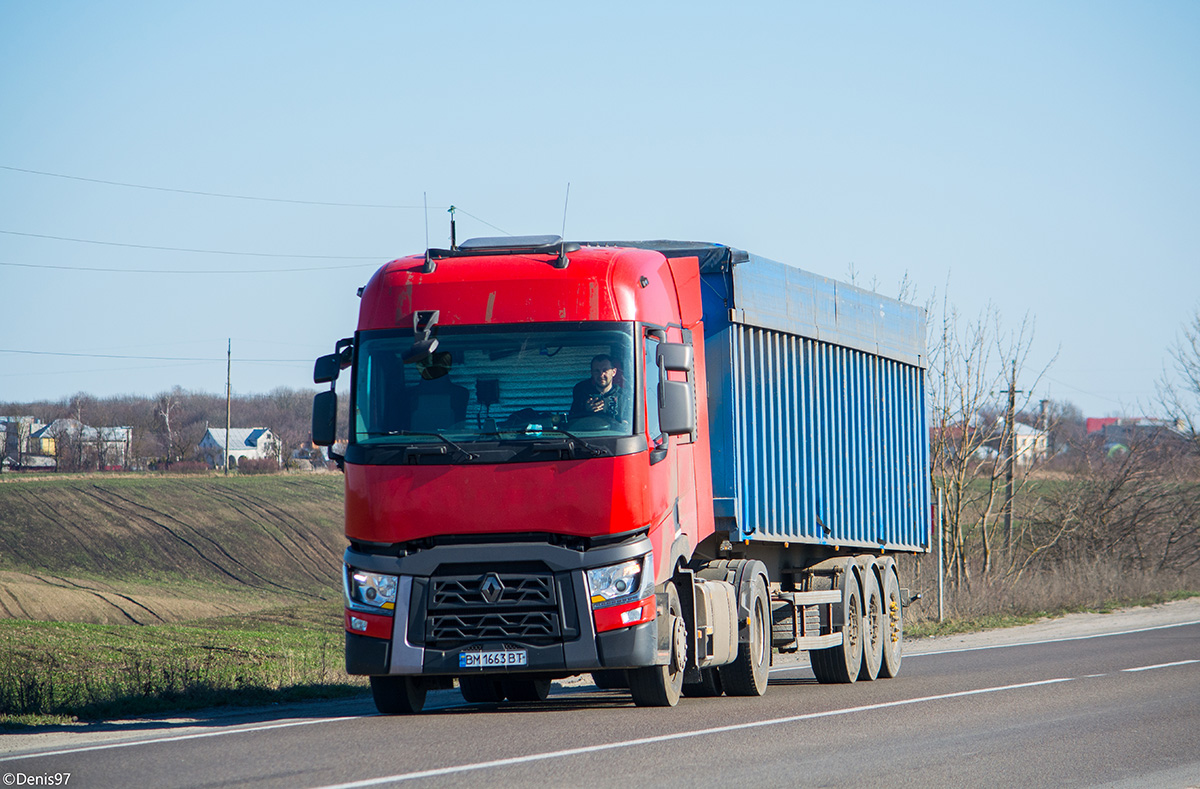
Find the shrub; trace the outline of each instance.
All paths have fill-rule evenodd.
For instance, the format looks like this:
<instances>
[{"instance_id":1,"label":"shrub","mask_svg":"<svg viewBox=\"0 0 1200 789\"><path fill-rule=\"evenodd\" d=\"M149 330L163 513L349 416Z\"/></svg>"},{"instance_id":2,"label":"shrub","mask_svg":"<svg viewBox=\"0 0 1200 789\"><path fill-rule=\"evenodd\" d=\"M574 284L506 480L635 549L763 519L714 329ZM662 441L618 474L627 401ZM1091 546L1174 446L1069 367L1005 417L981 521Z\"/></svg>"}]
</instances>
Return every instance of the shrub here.
<instances>
[{"instance_id":1,"label":"shrub","mask_svg":"<svg viewBox=\"0 0 1200 789\"><path fill-rule=\"evenodd\" d=\"M245 458L240 461L237 467L239 472L243 474L269 474L278 473L280 469L278 462L272 458L253 459Z\"/></svg>"},{"instance_id":2,"label":"shrub","mask_svg":"<svg viewBox=\"0 0 1200 789\"><path fill-rule=\"evenodd\" d=\"M179 461L171 463L169 467L165 469L170 473L175 474L200 474L207 473L210 469L206 462L192 460L190 461Z\"/></svg>"}]
</instances>

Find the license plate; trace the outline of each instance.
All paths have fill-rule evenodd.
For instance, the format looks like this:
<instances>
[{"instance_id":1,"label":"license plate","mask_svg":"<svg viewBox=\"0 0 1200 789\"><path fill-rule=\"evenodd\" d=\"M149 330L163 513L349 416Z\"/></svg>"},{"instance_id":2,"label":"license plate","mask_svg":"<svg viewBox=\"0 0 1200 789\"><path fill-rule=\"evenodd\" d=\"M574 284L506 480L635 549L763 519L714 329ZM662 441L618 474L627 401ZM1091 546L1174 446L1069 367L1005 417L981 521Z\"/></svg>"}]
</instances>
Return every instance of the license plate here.
<instances>
[{"instance_id":1,"label":"license plate","mask_svg":"<svg viewBox=\"0 0 1200 789\"><path fill-rule=\"evenodd\" d=\"M527 651L522 649L506 649L505 650L477 651L461 652L459 658L459 668L483 668L521 666L527 665Z\"/></svg>"}]
</instances>

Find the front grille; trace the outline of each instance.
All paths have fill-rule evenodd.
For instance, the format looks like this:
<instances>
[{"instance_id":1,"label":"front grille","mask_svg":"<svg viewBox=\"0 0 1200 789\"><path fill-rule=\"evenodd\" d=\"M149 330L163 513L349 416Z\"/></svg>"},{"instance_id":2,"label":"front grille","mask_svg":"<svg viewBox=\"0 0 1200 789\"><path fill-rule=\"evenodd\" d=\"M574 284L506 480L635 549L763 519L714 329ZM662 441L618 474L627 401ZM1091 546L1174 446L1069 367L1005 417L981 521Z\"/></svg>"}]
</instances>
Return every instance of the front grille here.
<instances>
[{"instance_id":1,"label":"front grille","mask_svg":"<svg viewBox=\"0 0 1200 789\"><path fill-rule=\"evenodd\" d=\"M430 615L427 624L427 635L431 641L440 646L447 644L458 645L480 640L518 639L527 642L545 641L558 635L557 614L549 612L462 614Z\"/></svg>"},{"instance_id":2,"label":"front grille","mask_svg":"<svg viewBox=\"0 0 1200 789\"><path fill-rule=\"evenodd\" d=\"M483 573L466 575L436 576L430 579L428 606L425 619L425 644L440 649L450 649L481 641L514 640L536 645L549 644L561 639L562 633L555 579L551 573Z\"/></svg>"},{"instance_id":3,"label":"front grille","mask_svg":"<svg viewBox=\"0 0 1200 789\"><path fill-rule=\"evenodd\" d=\"M431 610L470 609L481 607L544 608L556 608L553 577L549 575L528 575L496 574L503 587L496 602L488 602L483 595L483 584L487 576L480 576L432 579Z\"/></svg>"}]
</instances>

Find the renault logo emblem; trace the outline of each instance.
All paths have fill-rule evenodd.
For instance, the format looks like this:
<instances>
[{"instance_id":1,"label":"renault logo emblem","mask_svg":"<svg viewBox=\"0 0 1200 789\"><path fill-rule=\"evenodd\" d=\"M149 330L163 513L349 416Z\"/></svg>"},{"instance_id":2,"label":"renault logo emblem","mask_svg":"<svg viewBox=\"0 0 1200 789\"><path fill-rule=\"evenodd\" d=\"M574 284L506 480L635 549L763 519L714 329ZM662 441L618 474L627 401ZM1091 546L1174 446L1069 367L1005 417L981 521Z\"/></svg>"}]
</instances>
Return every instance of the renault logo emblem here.
<instances>
[{"instance_id":1,"label":"renault logo emblem","mask_svg":"<svg viewBox=\"0 0 1200 789\"><path fill-rule=\"evenodd\" d=\"M504 589L504 585L496 573L490 573L484 577L480 587L480 592L485 602L492 604L498 602Z\"/></svg>"}]
</instances>

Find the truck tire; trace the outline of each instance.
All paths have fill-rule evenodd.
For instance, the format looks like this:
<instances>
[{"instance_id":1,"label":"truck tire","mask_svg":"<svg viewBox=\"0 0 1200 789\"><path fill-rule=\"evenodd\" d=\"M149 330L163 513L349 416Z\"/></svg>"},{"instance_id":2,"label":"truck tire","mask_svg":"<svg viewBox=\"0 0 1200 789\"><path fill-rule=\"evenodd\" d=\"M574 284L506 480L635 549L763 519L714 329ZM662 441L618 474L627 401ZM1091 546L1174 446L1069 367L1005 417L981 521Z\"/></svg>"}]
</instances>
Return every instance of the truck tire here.
<instances>
[{"instance_id":1,"label":"truck tire","mask_svg":"<svg viewBox=\"0 0 1200 789\"><path fill-rule=\"evenodd\" d=\"M899 580L894 565L888 564L883 570L882 600L885 617L883 649L883 658L879 675L885 678L895 677L899 674L903 655L903 601L901 600Z\"/></svg>"},{"instance_id":2,"label":"truck tire","mask_svg":"<svg viewBox=\"0 0 1200 789\"><path fill-rule=\"evenodd\" d=\"M625 690L629 688L629 682L624 669L609 669L607 670L600 670L591 672L594 685L601 690Z\"/></svg>"},{"instance_id":3,"label":"truck tire","mask_svg":"<svg viewBox=\"0 0 1200 789\"><path fill-rule=\"evenodd\" d=\"M873 681L879 676L886 630L886 623L879 582L873 568L869 564L863 568L862 580L863 616L863 654L858 680Z\"/></svg>"},{"instance_id":4,"label":"truck tire","mask_svg":"<svg viewBox=\"0 0 1200 789\"><path fill-rule=\"evenodd\" d=\"M835 647L810 651L810 662L817 680L823 684L844 684L856 682L860 672L863 648L862 637L861 595L857 579L853 571L847 566L843 578L843 602L844 624L842 629L843 643Z\"/></svg>"},{"instance_id":5,"label":"truck tire","mask_svg":"<svg viewBox=\"0 0 1200 789\"><path fill-rule=\"evenodd\" d=\"M717 667L700 669L701 679L697 682L682 684L682 695L693 698L709 698L721 696L724 692L720 674Z\"/></svg>"},{"instance_id":6,"label":"truck tire","mask_svg":"<svg viewBox=\"0 0 1200 789\"><path fill-rule=\"evenodd\" d=\"M375 706L381 714L417 714L423 710L427 692L427 686L416 678L405 676L370 676L370 683Z\"/></svg>"},{"instance_id":7,"label":"truck tire","mask_svg":"<svg viewBox=\"0 0 1200 789\"><path fill-rule=\"evenodd\" d=\"M543 701L548 697L552 681L546 678L537 679L519 678L506 678L501 681L501 686L506 697L511 701L524 701L528 702Z\"/></svg>"},{"instance_id":8,"label":"truck tire","mask_svg":"<svg viewBox=\"0 0 1200 789\"><path fill-rule=\"evenodd\" d=\"M755 574L751 581L748 623L749 636L746 642L739 643L737 656L733 663L721 668L720 677L725 693L731 696L762 696L767 689L771 651L771 629L770 606L766 583L762 575Z\"/></svg>"},{"instance_id":9,"label":"truck tire","mask_svg":"<svg viewBox=\"0 0 1200 789\"><path fill-rule=\"evenodd\" d=\"M634 703L638 706L675 707L680 698L687 659L687 642L686 629L682 615L682 609L676 587L671 581L666 584L668 625L671 636L671 654L667 665L637 668L627 670L629 686Z\"/></svg>"},{"instance_id":10,"label":"truck tire","mask_svg":"<svg viewBox=\"0 0 1200 789\"><path fill-rule=\"evenodd\" d=\"M500 679L492 676L479 675L477 676L463 676L459 678L459 687L465 701L469 703L497 703L503 701L505 696Z\"/></svg>"}]
</instances>

